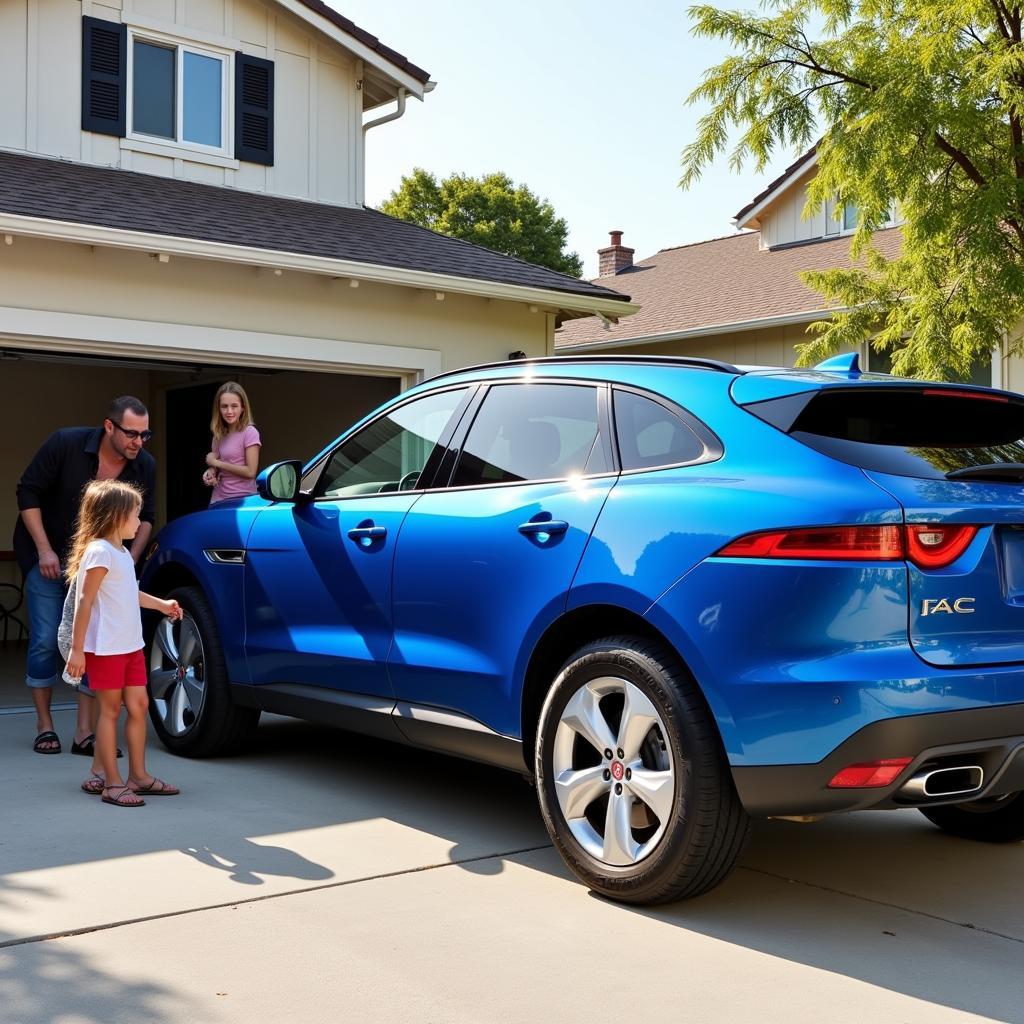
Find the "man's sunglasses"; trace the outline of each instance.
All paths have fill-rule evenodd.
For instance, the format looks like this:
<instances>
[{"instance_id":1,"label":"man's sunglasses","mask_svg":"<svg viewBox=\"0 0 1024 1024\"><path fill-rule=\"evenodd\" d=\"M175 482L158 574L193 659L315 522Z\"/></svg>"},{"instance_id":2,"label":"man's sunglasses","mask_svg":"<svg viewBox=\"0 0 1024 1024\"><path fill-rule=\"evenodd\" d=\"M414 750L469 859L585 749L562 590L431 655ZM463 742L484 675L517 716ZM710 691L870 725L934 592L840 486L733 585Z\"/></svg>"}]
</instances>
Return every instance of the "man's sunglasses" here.
<instances>
[{"instance_id":1,"label":"man's sunglasses","mask_svg":"<svg viewBox=\"0 0 1024 1024\"><path fill-rule=\"evenodd\" d=\"M120 424L110 420L113 426L124 434L127 439L132 441L139 440L145 444L153 437L153 432L147 429L140 432L136 430L123 428Z\"/></svg>"}]
</instances>

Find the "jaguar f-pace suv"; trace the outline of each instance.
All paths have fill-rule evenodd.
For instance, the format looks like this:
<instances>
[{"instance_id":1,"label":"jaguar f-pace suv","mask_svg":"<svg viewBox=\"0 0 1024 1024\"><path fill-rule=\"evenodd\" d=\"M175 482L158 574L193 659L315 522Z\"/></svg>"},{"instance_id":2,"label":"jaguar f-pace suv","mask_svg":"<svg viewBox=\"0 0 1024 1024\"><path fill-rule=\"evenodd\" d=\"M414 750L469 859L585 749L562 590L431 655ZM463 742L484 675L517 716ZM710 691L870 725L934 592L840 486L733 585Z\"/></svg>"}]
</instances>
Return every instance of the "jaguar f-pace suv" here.
<instances>
[{"instance_id":1,"label":"jaguar f-pace suv","mask_svg":"<svg viewBox=\"0 0 1024 1024\"><path fill-rule=\"evenodd\" d=\"M751 816L807 818L865 808L916 808L947 833L988 841L1019 840L1024 830L1024 397L987 388L927 383L859 372L856 357L836 357L813 370L747 369L693 358L545 358L483 366L443 375L407 391L357 424L308 462L281 462L261 474L258 497L228 502L173 522L162 531L144 569L143 589L177 598L187 612L182 622L151 625L147 650L154 725L168 749L191 757L217 754L243 742L264 709L513 768L534 780L544 821L565 862L590 888L626 902L649 903L699 895L723 881L743 849Z\"/></svg>"}]
</instances>

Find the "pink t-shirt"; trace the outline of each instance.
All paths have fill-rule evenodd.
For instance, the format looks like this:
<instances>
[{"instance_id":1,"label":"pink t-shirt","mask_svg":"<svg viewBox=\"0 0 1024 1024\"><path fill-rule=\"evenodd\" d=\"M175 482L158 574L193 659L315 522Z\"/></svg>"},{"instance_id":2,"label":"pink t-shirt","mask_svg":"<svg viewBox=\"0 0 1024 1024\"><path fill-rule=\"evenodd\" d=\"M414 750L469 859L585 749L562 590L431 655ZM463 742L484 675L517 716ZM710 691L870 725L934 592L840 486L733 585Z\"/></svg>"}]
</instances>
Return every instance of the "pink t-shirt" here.
<instances>
[{"instance_id":1,"label":"pink t-shirt","mask_svg":"<svg viewBox=\"0 0 1024 1024\"><path fill-rule=\"evenodd\" d=\"M249 425L241 431L234 430L219 440L214 437L212 449L219 460L238 466L245 466L245 450L252 446L261 446L260 434L254 425ZM243 497L256 493L255 480L242 477L224 470L219 470L219 480L213 490L210 501L211 504L231 498Z\"/></svg>"}]
</instances>

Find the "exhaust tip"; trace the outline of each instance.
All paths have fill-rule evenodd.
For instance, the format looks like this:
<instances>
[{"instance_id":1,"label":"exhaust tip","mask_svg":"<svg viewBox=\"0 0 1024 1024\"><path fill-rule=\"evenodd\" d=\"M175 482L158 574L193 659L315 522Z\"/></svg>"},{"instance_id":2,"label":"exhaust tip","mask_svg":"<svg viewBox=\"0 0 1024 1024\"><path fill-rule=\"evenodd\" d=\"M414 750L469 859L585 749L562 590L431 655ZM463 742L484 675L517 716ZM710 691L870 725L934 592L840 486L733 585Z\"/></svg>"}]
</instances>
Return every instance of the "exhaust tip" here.
<instances>
[{"instance_id":1,"label":"exhaust tip","mask_svg":"<svg viewBox=\"0 0 1024 1024\"><path fill-rule=\"evenodd\" d=\"M963 765L952 767L929 769L917 773L900 788L900 795L915 800L922 800L930 798L970 795L979 792L983 786L985 774L983 768L978 765Z\"/></svg>"}]
</instances>

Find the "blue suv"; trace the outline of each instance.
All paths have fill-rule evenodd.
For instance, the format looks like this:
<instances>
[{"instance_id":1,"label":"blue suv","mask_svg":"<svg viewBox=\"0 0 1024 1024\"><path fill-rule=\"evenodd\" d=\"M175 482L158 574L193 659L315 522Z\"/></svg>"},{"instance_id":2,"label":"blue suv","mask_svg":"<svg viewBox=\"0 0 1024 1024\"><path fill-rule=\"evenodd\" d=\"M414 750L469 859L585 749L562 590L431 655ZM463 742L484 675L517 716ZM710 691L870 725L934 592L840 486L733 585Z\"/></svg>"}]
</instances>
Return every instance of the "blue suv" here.
<instances>
[{"instance_id":1,"label":"blue suv","mask_svg":"<svg viewBox=\"0 0 1024 1024\"><path fill-rule=\"evenodd\" d=\"M182 622L151 625L147 649L154 725L165 746L185 756L210 756L238 746L265 709L499 765L533 779L546 827L569 867L592 889L628 903L651 903L700 895L724 880L743 849L752 815L804 819L864 808L916 808L947 833L988 841L1019 840L1024 830L1024 398L996 390L861 374L855 357L837 357L813 370L747 369L695 358L560 358L490 365L450 373L414 387L367 417L308 462L280 462L260 475L258 497L229 502L173 522L162 531L144 569L144 589L177 598L187 612Z\"/></svg>"}]
</instances>

